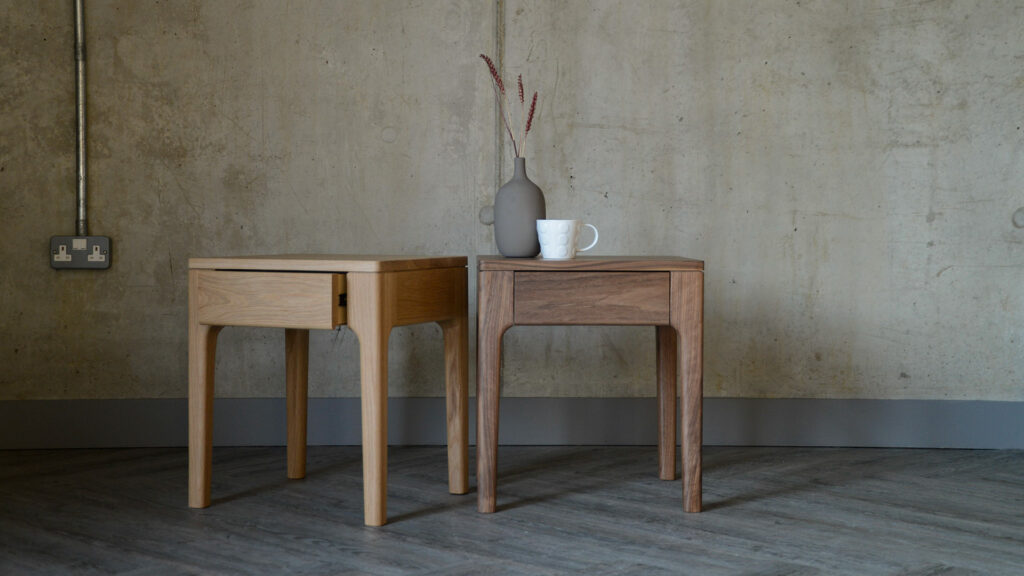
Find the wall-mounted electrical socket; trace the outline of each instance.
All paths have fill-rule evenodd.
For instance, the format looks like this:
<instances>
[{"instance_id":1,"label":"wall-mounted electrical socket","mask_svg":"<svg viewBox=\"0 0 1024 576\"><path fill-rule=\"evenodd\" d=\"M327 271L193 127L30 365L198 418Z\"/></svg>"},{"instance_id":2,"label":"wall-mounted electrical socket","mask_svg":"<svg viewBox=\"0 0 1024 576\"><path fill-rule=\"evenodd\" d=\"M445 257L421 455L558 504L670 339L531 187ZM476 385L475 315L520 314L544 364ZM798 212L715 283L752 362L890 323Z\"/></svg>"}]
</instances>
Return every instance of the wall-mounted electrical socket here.
<instances>
[{"instance_id":1,"label":"wall-mounted electrical socket","mask_svg":"<svg viewBox=\"0 0 1024 576\"><path fill-rule=\"evenodd\" d=\"M55 269L106 269L110 267L111 259L111 241L109 237L101 236L52 236L50 242L50 266Z\"/></svg>"}]
</instances>

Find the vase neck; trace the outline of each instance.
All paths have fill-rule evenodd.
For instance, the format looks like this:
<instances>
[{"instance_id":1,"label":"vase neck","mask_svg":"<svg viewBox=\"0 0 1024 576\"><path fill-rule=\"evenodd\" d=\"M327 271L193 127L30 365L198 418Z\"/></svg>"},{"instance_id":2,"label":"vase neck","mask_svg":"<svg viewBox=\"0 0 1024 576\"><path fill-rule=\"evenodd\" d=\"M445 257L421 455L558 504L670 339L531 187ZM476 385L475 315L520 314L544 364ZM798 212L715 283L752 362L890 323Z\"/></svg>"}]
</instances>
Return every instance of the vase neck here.
<instances>
[{"instance_id":1,"label":"vase neck","mask_svg":"<svg viewBox=\"0 0 1024 576\"><path fill-rule=\"evenodd\" d=\"M525 158L520 157L516 157L514 160L514 169L513 178L515 179L524 178L528 177L526 175Z\"/></svg>"}]
</instances>

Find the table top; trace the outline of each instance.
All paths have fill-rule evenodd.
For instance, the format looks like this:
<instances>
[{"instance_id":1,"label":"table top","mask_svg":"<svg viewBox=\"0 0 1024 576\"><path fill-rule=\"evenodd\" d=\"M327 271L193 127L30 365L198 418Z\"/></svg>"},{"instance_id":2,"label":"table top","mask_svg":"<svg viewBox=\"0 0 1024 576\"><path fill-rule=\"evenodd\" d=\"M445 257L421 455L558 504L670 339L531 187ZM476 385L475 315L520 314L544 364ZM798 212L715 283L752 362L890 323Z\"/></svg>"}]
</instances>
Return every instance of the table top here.
<instances>
[{"instance_id":1,"label":"table top","mask_svg":"<svg viewBox=\"0 0 1024 576\"><path fill-rule=\"evenodd\" d=\"M704 261L674 256L583 256L568 260L548 260L541 258L506 258L499 256L478 256L478 266L480 271L688 271L704 269Z\"/></svg>"},{"instance_id":2,"label":"table top","mask_svg":"<svg viewBox=\"0 0 1024 576\"><path fill-rule=\"evenodd\" d=\"M286 254L282 255L257 255L249 256L189 258L189 269L249 270L270 271L317 272L389 272L440 268L463 267L467 266L467 257L461 256L365 255L334 254Z\"/></svg>"}]
</instances>

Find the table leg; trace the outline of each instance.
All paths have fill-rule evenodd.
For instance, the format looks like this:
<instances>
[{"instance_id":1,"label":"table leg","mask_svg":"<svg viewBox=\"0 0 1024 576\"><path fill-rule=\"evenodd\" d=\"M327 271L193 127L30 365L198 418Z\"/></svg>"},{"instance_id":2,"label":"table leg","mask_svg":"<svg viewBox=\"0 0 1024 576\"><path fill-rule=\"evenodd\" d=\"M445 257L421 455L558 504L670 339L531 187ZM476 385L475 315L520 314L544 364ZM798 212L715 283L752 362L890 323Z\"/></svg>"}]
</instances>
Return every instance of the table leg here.
<instances>
[{"instance_id":1,"label":"table leg","mask_svg":"<svg viewBox=\"0 0 1024 576\"><path fill-rule=\"evenodd\" d=\"M189 507L202 508L209 506L212 459L212 437L215 359L217 336L222 327L199 324L197 305L198 275L196 271L189 271L189 481Z\"/></svg>"},{"instance_id":2,"label":"table leg","mask_svg":"<svg viewBox=\"0 0 1024 576\"><path fill-rule=\"evenodd\" d=\"M468 319L464 312L461 316L441 323L444 339L446 374L446 402L449 491L453 494L465 494L469 491L468 480Z\"/></svg>"},{"instance_id":3,"label":"table leg","mask_svg":"<svg viewBox=\"0 0 1024 576\"><path fill-rule=\"evenodd\" d=\"M291 479L300 479L306 476L308 380L308 361L309 331L305 329L285 329L286 365L287 440L287 476Z\"/></svg>"},{"instance_id":4,"label":"table leg","mask_svg":"<svg viewBox=\"0 0 1024 576\"><path fill-rule=\"evenodd\" d=\"M483 513L493 513L496 508L496 486L501 356L502 335L513 324L513 271L479 272L478 283L478 371L477 460L478 510Z\"/></svg>"},{"instance_id":5,"label":"table leg","mask_svg":"<svg viewBox=\"0 0 1024 576\"><path fill-rule=\"evenodd\" d=\"M677 404L677 340L675 328L671 326L657 326L657 362L658 426L659 478L663 480L675 480Z\"/></svg>"},{"instance_id":6,"label":"table leg","mask_svg":"<svg viewBox=\"0 0 1024 576\"><path fill-rule=\"evenodd\" d=\"M702 463L701 452L702 448L703 352L703 273L695 272L673 272L671 276L672 304L671 309L672 323L679 335L679 371L682 376L682 410L683 504L685 512L700 512L702 507Z\"/></svg>"},{"instance_id":7,"label":"table leg","mask_svg":"<svg viewBox=\"0 0 1024 576\"><path fill-rule=\"evenodd\" d=\"M364 510L364 523L369 526L380 526L386 524L387 442L387 366L388 342L391 325L388 319L385 303L385 275L377 273L350 273L347 278L349 299L348 319L350 328L355 332L359 340L360 352Z\"/></svg>"}]
</instances>

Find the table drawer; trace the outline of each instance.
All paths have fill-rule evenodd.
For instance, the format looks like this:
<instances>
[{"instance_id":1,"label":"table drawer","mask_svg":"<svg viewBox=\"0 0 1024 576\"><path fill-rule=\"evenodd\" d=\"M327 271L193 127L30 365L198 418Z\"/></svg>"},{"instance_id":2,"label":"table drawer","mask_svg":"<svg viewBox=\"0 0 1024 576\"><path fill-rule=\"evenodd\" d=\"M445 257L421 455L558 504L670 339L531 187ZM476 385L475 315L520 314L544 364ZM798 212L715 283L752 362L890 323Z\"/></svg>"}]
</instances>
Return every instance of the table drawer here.
<instances>
[{"instance_id":1,"label":"table drawer","mask_svg":"<svg viewBox=\"0 0 1024 576\"><path fill-rule=\"evenodd\" d=\"M670 272L516 272L514 279L514 324L559 325L634 325L639 324L668 325L670 317Z\"/></svg>"},{"instance_id":2,"label":"table drawer","mask_svg":"<svg viewBox=\"0 0 1024 576\"><path fill-rule=\"evenodd\" d=\"M197 291L198 320L201 324L229 326L255 326L309 329L331 329L346 322L346 310L341 297L346 291L345 275L333 273L293 273L203 270L198 272Z\"/></svg>"}]
</instances>

